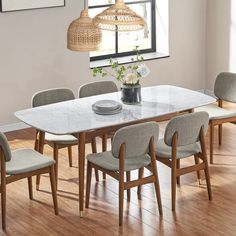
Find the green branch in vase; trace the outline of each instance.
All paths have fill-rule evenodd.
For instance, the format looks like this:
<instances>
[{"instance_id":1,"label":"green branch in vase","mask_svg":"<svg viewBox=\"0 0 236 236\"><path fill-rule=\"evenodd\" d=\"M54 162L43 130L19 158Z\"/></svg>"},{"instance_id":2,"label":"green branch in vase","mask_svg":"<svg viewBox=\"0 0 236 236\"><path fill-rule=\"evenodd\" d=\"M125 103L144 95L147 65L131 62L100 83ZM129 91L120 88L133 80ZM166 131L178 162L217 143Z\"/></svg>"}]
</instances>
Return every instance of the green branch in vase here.
<instances>
[{"instance_id":1,"label":"green branch in vase","mask_svg":"<svg viewBox=\"0 0 236 236\"><path fill-rule=\"evenodd\" d=\"M131 58L131 64L123 65L119 65L118 61L117 61L112 58L109 59L110 68L111 69L109 70L105 68L97 67L93 68L92 73L94 77L97 77L99 74L101 77L105 77L109 76L114 78L118 81L125 85L133 86L135 85L139 85L140 80L148 75L150 71L147 66L143 63L144 59L139 53L138 48L139 47L135 47L134 51L136 52L136 62L134 58ZM109 71L111 70L114 72Z\"/></svg>"}]
</instances>

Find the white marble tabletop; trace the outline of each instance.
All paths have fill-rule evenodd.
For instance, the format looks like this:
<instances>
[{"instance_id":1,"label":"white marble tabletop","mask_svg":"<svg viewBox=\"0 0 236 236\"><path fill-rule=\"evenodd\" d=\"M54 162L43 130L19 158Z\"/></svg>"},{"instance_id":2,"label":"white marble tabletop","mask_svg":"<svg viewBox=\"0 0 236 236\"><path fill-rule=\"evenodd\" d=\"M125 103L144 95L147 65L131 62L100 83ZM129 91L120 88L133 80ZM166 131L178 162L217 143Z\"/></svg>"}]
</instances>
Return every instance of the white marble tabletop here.
<instances>
[{"instance_id":1,"label":"white marble tabletop","mask_svg":"<svg viewBox=\"0 0 236 236\"><path fill-rule=\"evenodd\" d=\"M123 105L122 112L114 115L97 115L92 110L92 104L99 100L108 99L115 100L120 102L120 92L77 99L73 100L39 107L27 109L15 112L16 117L25 123L40 130L54 134L68 134L102 128L127 123L138 120L142 120L161 116L209 104L215 102L215 99L205 94L187 89L168 85L161 85L163 86L158 86L142 88L142 102L138 105Z\"/></svg>"}]
</instances>

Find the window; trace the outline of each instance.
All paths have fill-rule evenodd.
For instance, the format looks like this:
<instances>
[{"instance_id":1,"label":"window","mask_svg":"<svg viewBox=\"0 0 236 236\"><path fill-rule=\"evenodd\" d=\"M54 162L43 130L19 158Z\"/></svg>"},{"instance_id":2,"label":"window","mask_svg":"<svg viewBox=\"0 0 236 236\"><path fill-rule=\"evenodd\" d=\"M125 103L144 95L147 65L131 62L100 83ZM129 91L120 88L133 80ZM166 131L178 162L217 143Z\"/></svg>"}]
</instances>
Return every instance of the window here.
<instances>
[{"instance_id":1,"label":"window","mask_svg":"<svg viewBox=\"0 0 236 236\"><path fill-rule=\"evenodd\" d=\"M159 1L155 0L125 0L125 3L133 10L138 14L144 18L146 24L143 30L130 32L124 32L102 31L102 42L100 46L99 50L90 53L90 61L94 61L112 58L118 58L127 56L134 55L134 51L133 50L135 46L139 46L140 53L154 53L158 52L167 55L168 53L168 29L167 31L168 23L168 0L163 0ZM114 4L115 0L89 0L89 13L91 17L93 17L101 12L108 7ZM160 32L162 35L161 37Z\"/></svg>"}]
</instances>

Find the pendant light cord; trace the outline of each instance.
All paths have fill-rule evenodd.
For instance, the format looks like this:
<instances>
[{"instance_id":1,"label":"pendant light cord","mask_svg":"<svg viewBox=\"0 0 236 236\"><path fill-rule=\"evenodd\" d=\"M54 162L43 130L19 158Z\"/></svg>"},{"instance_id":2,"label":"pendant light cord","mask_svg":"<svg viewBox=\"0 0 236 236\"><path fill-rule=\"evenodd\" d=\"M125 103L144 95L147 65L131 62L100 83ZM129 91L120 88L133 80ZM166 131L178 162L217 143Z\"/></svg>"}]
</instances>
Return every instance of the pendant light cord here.
<instances>
[{"instance_id":1,"label":"pendant light cord","mask_svg":"<svg viewBox=\"0 0 236 236\"><path fill-rule=\"evenodd\" d=\"M88 0L84 0L84 10L88 10Z\"/></svg>"}]
</instances>

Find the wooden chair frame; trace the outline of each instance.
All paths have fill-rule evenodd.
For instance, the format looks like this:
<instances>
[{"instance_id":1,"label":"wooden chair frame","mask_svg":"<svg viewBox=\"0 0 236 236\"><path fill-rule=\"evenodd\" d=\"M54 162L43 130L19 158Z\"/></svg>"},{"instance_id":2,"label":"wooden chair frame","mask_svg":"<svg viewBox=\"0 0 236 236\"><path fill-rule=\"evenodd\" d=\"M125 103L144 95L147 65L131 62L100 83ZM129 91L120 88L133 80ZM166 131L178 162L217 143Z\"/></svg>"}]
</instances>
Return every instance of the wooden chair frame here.
<instances>
[{"instance_id":1,"label":"wooden chair frame","mask_svg":"<svg viewBox=\"0 0 236 236\"><path fill-rule=\"evenodd\" d=\"M110 137L111 140L111 142L114 134L114 132L112 132L108 134L104 134L100 136L102 140L102 152L108 151L107 150L107 141ZM99 177L98 172L95 168L95 173L97 173L97 176L96 181L99 181ZM103 180L107 179L106 178L106 175L103 171Z\"/></svg>"},{"instance_id":2,"label":"wooden chair frame","mask_svg":"<svg viewBox=\"0 0 236 236\"><path fill-rule=\"evenodd\" d=\"M124 180L124 176L125 172L124 168L125 160L126 145L124 142L121 146L119 152L119 171L111 171L107 170L88 161L87 168L87 176L86 197L86 205L85 203L86 208L89 208L90 191L91 185L91 178L92 168L99 170L112 177L119 181L119 225L121 226L123 222L123 203L124 191L134 187L135 187L150 183L154 183L158 205L160 215L162 215L162 208L160 190L158 175L156 164L155 152L154 145L154 139L152 136L149 143L149 151L151 159L150 169L152 170L152 175L146 177L142 177L140 173L143 173L143 169L142 167L139 173L139 179L130 181L130 171L127 172L127 181ZM127 196L129 202L130 199L130 191L127 191ZM140 194L141 188L139 188L138 196L140 200Z\"/></svg>"},{"instance_id":3,"label":"wooden chair frame","mask_svg":"<svg viewBox=\"0 0 236 236\"><path fill-rule=\"evenodd\" d=\"M176 184L180 184L180 176L189 173L196 171L199 182L200 184L200 170L204 170L205 174L209 200L212 200L212 193L211 188L209 171L207 158L204 133L204 128L202 127L199 134L200 144L202 152L195 155L194 156L195 161L195 165L190 166L181 168L180 165L180 159L177 159L177 150L178 138L178 134L177 132L173 135L172 140L172 147L171 145L172 153L172 159L160 158L162 157L156 156L156 159L171 168L171 184L172 206L172 211L175 211L176 205ZM199 163L199 159L203 160L201 161L203 162Z\"/></svg>"},{"instance_id":4,"label":"wooden chair frame","mask_svg":"<svg viewBox=\"0 0 236 236\"><path fill-rule=\"evenodd\" d=\"M57 142L52 142L44 140L44 144L43 145L47 144L51 147L53 148L53 157L55 161L56 162L54 166L55 170L55 175L56 187L57 190L58 186L58 155L59 149L66 148L67 146L68 150L69 166L72 167L72 147L77 145L79 144L71 144L73 145L68 144L64 145L56 143ZM43 146L41 147L39 140L39 130L36 130L35 139L34 149L38 151L41 150L40 153L43 153ZM87 140L87 143L91 143L92 152L95 153L97 152L96 139L97 138L92 138L91 140ZM40 180L40 176L37 176L36 185L36 189L39 190ZM97 170L95 170L95 175L96 181L99 181L99 175Z\"/></svg>"},{"instance_id":5,"label":"wooden chair frame","mask_svg":"<svg viewBox=\"0 0 236 236\"><path fill-rule=\"evenodd\" d=\"M210 133L210 164L213 164L213 159L214 141L214 129L218 124L218 141L220 146L222 143L222 125L225 123L232 122L236 122L236 116L234 117L225 118L213 119L209 121ZM218 101L218 106L222 108L223 106L223 101L224 100L220 99Z\"/></svg>"},{"instance_id":6,"label":"wooden chair frame","mask_svg":"<svg viewBox=\"0 0 236 236\"><path fill-rule=\"evenodd\" d=\"M102 152L108 151L107 150L107 139L109 139L110 138L112 142L113 134L114 136L114 131L109 132L111 133L105 134L100 135L100 137L102 140ZM189 109L187 110L186 110L180 113L190 113L194 112L194 109ZM99 181L99 175L97 170L95 168L95 173L96 181ZM96 141L95 139L95 144L92 143L92 145L95 145L95 149L94 149L93 153L96 153L97 152L96 145ZM139 173L140 179L141 177L144 169L141 169L140 168ZM104 180L106 179L106 175L103 171L103 178ZM127 178L129 178L129 174L127 171L126 175L127 173ZM129 195L129 190L127 190L127 194ZM140 192L141 190L141 188L137 188L139 189ZM140 197L140 201L141 199L141 195L139 195Z\"/></svg>"},{"instance_id":7,"label":"wooden chair frame","mask_svg":"<svg viewBox=\"0 0 236 236\"><path fill-rule=\"evenodd\" d=\"M6 175L6 163L3 152L1 147L0 146L0 150L1 180L1 184L0 188L1 194L1 198L2 218L2 229L6 231L6 185L8 184L24 178L28 178L28 184L29 196L30 200L33 200L32 178L32 176L35 176L41 174L49 173L51 186L53 201L55 214L58 215L58 207L56 191L55 176L54 169L54 165L34 171L32 171L25 173L7 176Z\"/></svg>"}]
</instances>

